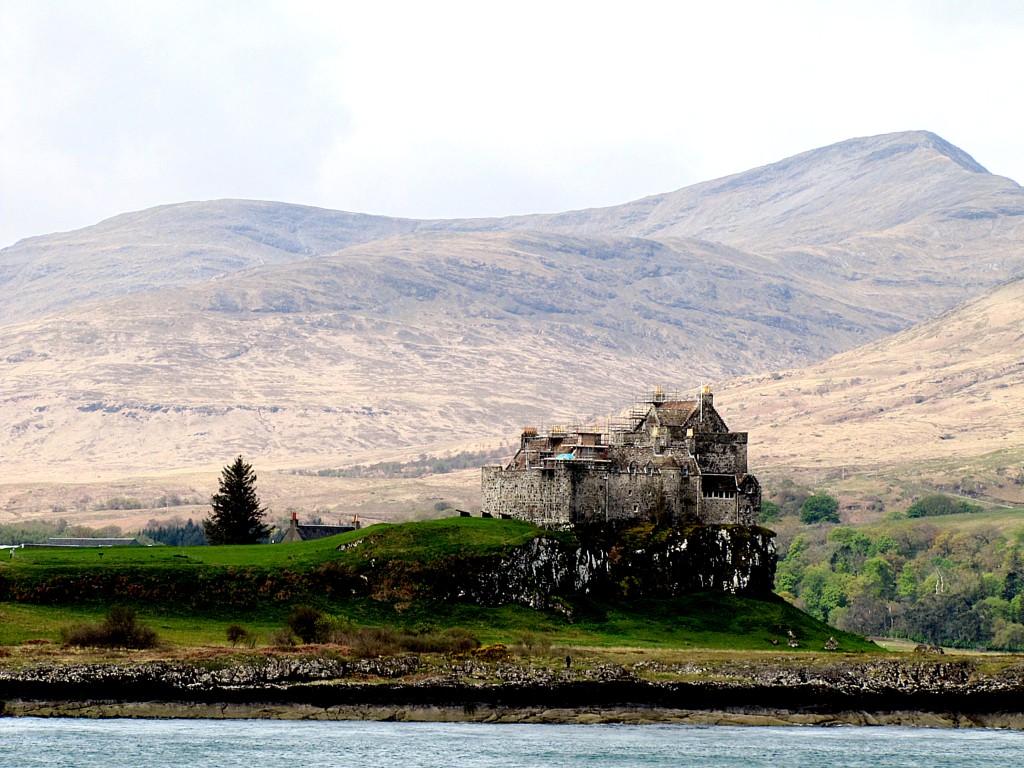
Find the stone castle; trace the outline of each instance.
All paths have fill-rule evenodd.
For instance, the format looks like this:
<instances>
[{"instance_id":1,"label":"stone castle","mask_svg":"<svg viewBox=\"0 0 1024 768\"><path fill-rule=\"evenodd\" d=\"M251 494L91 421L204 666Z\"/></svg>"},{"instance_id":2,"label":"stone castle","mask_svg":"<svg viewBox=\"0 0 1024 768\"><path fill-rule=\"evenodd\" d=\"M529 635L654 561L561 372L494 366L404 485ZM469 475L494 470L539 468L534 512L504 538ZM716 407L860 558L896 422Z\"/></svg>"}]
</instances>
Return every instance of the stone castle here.
<instances>
[{"instance_id":1,"label":"stone castle","mask_svg":"<svg viewBox=\"0 0 1024 768\"><path fill-rule=\"evenodd\" d=\"M628 417L605 429L552 427L545 432L529 427L523 429L519 449L507 466L489 466L482 469L483 512L491 516L524 519L551 529L581 528L593 524L639 521L680 529L692 526L756 525L762 495L757 479L747 471L747 432L731 432L715 409L710 388L705 386L694 400L666 394L659 388L635 404Z\"/></svg>"}]
</instances>

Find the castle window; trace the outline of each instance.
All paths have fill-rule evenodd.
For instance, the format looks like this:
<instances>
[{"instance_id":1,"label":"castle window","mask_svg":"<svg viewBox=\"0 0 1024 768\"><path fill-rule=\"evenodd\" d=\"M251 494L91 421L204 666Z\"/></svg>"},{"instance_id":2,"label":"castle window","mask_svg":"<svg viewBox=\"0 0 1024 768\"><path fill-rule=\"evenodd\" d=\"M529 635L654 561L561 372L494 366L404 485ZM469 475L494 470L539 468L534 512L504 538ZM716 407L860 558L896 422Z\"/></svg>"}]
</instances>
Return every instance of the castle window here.
<instances>
[{"instance_id":1,"label":"castle window","mask_svg":"<svg viewBox=\"0 0 1024 768\"><path fill-rule=\"evenodd\" d=\"M703 498L718 499L734 499L736 495L735 492L729 491L707 490L703 494Z\"/></svg>"}]
</instances>

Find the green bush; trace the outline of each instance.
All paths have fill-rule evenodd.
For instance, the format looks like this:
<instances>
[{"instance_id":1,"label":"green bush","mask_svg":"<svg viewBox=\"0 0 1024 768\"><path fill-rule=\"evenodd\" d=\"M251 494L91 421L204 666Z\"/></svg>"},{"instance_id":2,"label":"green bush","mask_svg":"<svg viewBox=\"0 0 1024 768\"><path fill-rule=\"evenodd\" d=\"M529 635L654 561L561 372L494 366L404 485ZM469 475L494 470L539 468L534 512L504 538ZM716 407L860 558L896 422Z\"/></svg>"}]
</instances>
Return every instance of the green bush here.
<instances>
[{"instance_id":1,"label":"green bush","mask_svg":"<svg viewBox=\"0 0 1024 768\"><path fill-rule=\"evenodd\" d=\"M418 653L449 653L466 652L481 645L479 639L469 630L458 628L454 628L442 631L430 631L415 633L403 633L399 638L399 643L404 651Z\"/></svg>"},{"instance_id":2,"label":"green bush","mask_svg":"<svg viewBox=\"0 0 1024 768\"><path fill-rule=\"evenodd\" d=\"M781 519L781 509L779 505L771 501L764 500L761 505L761 510L758 519L758 523L768 523L777 521Z\"/></svg>"},{"instance_id":3,"label":"green bush","mask_svg":"<svg viewBox=\"0 0 1024 768\"><path fill-rule=\"evenodd\" d=\"M924 497L911 505L907 510L907 518L917 518L979 512L981 509L980 505L970 503L963 500L959 500L940 494L933 494Z\"/></svg>"},{"instance_id":4,"label":"green bush","mask_svg":"<svg viewBox=\"0 0 1024 768\"><path fill-rule=\"evenodd\" d=\"M801 507L800 516L801 522L808 524L823 522L840 523L838 500L826 494L816 494L806 499Z\"/></svg>"},{"instance_id":5,"label":"green bush","mask_svg":"<svg viewBox=\"0 0 1024 768\"><path fill-rule=\"evenodd\" d=\"M286 621L288 627L304 644L323 643L330 642L332 625L329 617L320 610L303 605L294 607Z\"/></svg>"},{"instance_id":6,"label":"green bush","mask_svg":"<svg viewBox=\"0 0 1024 768\"><path fill-rule=\"evenodd\" d=\"M398 630L386 627L378 628L362 628L351 638L351 642L346 644L351 645L354 654L361 658L373 658L381 656L395 656L403 651Z\"/></svg>"},{"instance_id":7,"label":"green bush","mask_svg":"<svg viewBox=\"0 0 1024 768\"><path fill-rule=\"evenodd\" d=\"M269 641L272 646L279 648L290 648L296 644L296 640L295 636L289 628L283 628L270 635Z\"/></svg>"}]
</instances>

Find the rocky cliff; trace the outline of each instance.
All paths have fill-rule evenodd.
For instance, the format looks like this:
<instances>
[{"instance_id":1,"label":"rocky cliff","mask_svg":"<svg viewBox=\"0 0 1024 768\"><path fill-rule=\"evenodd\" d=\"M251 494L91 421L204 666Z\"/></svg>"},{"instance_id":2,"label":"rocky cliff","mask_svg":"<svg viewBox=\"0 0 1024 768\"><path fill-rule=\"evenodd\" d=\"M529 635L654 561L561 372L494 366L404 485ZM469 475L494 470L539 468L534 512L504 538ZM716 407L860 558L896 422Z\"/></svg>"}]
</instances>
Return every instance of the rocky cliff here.
<instances>
[{"instance_id":1,"label":"rocky cliff","mask_svg":"<svg viewBox=\"0 0 1024 768\"><path fill-rule=\"evenodd\" d=\"M587 596L603 598L675 596L691 592L720 591L764 597L772 592L776 561L773 532L763 528L740 526L695 526L686 530L655 531L652 526L640 526L624 531L607 530L587 532L578 543L542 535L505 555L480 562L470 562L441 590L444 598L467 599L482 605L520 604L539 609L565 608L565 599Z\"/></svg>"}]
</instances>

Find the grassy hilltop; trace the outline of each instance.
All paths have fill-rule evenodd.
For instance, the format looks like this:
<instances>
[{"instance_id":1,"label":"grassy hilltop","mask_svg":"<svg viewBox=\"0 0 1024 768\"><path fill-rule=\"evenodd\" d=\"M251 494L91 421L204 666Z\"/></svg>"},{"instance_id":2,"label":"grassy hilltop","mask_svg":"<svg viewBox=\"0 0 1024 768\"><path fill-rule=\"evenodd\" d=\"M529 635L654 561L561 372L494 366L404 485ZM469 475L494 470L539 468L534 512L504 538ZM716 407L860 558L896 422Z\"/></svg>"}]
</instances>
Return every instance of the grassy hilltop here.
<instances>
[{"instance_id":1,"label":"grassy hilltop","mask_svg":"<svg viewBox=\"0 0 1024 768\"><path fill-rule=\"evenodd\" d=\"M309 605L348 626L387 627L414 633L461 629L486 642L539 642L576 646L684 649L699 648L771 650L773 638L784 649L790 630L806 650L820 650L831 635L839 641L841 651L878 650L863 639L833 629L776 598L756 599L720 593L701 593L674 598L615 601L567 599L559 610L539 611L520 605L484 607L466 602L436 599L437 592L478 564L488 564L538 536L551 534L523 521L451 518L427 522L373 527L318 541L271 545L180 548L22 549L0 564L0 645L59 638L61 628L75 622L100 619L112 604L128 604L169 643L178 646L226 644L226 626L240 624L261 643L269 643L296 605Z\"/></svg>"}]
</instances>

